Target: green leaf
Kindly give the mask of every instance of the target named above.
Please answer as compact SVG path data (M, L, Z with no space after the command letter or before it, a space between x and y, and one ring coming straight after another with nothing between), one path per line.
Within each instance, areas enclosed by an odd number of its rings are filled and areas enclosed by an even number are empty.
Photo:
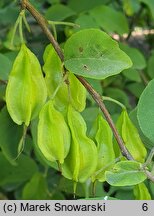
M121 1L123 2L123 8L125 12L128 16L132 16L133 14L139 10L140 6L139 2L138 1L130 0L125 0Z
M142 131L146 137L148 137L154 144L154 129L153 131L154 125L154 99L153 101L154 95L154 79L151 81L150 81L148 85L143 92L139 100L138 107L137 115L139 123L140 126Z
M151 196L148 190L148 189L144 183L141 183L139 184L134 187L134 191L135 199L138 200L151 200Z
M18 153L18 146L23 133L23 127L21 126L19 126L13 122L8 113L6 107L5 107L1 110L0 115L0 146L2 150L2 151L5 156L11 163L16 164L15 159L17 157Z
M96 90L101 96L103 92L102 85L100 80L90 79L91 78L86 78L86 79L95 90ZM93 100L93 99L92 98L92 100Z
M10 71L11 71L12 65L11 60L10 62L9 58L4 55L0 53L0 79L3 80L8 80L8 76Z
M120 42L120 47L131 59L133 63L133 64L132 68L140 70L144 69L146 67L146 63L145 58L143 55L138 49L127 46L129 45L125 45L121 43Z
M91 28L99 28L98 24L96 22L93 18L93 17L88 14L81 14L75 21L75 23L79 25L80 27L80 31L81 29L85 29L88 28L86 29Z
M118 200L134 200L134 195L132 190L132 186L127 186L129 187L124 187L118 188L120 187L113 187L117 189L115 196Z
M11 66L15 60L16 56L17 58L18 52L19 51L10 51L6 53L5 52L5 56L11 61Z
M115 186L129 186L138 184L142 182L147 178L145 173L142 171L141 170L141 165L139 162L131 161L121 161L114 166L112 171L106 171L106 180L110 185Z
M152 78L153 80L154 76L154 53L153 53L148 60L147 67L147 72L151 79Z
M24 149L23 150L26 155L30 156L33 150L33 144L34 146L33 141L33 140L31 136L32 135L26 134L25 142L24 145Z
M87 131L89 132L93 124L93 123L97 117L99 112L99 111L98 107L94 107L90 106L92 107L87 107L82 113L82 115L86 123L87 127Z
M143 83L131 83L126 86L126 87L135 97L139 98L143 91L145 87Z
M124 52L120 50L117 42L115 41L103 31L95 29L86 29L78 32L72 35L67 41L64 47L65 65L67 69L75 74L95 79L102 79L119 73L123 70L128 68L132 66L131 60Z
M0 9L0 15L1 19L0 20L0 24L4 25L13 24L14 24L15 20L16 21L19 11L18 12L18 7L10 5L9 6L2 9Z
M20 157L17 161L18 164L16 166L12 166L5 158L1 152L0 154L0 171L1 169L0 176L0 186L4 186L10 184L20 184L30 179L37 170L37 166L35 162L33 160L26 156L22 155Z
M108 0L97 0L93 1L85 0L77 0L79 1L73 0L69 0L68 2L68 6L79 13L83 11L88 11L90 9L94 8L94 7L102 4L103 2L104 4L107 3Z
M35 173L28 183L25 186L23 190L22 197L22 199L27 200L45 200L49 199L47 184L45 177L40 173Z
M48 20L55 21L61 21L75 14L75 12L73 10L66 6L61 4L57 4L48 8L45 14L45 16Z
M125 33L128 33L128 29L129 29L127 20L124 14L108 6L103 5L95 8L90 11L90 14L101 28L103 28L106 32L110 33L115 32L121 35Z
M129 113L130 118L137 129L139 133L140 137L142 140L142 141L146 147L146 148L151 149L152 148L154 144L144 135L139 125L137 117L137 107Z
M138 0L141 2L145 3L149 8L154 19L154 1L152 0Z
M122 74L128 79L132 81L139 82L141 82L141 78L139 73L136 69L132 68L130 68L128 69L123 71Z

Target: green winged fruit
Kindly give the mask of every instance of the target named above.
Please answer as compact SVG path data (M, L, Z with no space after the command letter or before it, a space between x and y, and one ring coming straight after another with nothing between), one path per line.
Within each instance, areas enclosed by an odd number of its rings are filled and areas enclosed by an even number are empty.
M47 91L45 81L42 73L40 64L36 56L27 48L25 44L23 44L16 58L9 76L9 78L6 90L6 102L8 111L10 115L14 122L20 125L24 122L27 127L29 125L31 120L35 118L39 113L46 100L47 96Z
M38 147L46 159L51 162L58 162L59 164L63 164L64 160L68 154L70 147L70 140L71 142L70 132L62 114L58 111L55 108L52 100L49 101L49 102L44 105L41 111L39 116L38 131L38 141L37 143Z
M95 144L86 134L86 125L84 120L79 112L78 112L70 105L68 108L68 122L70 129L72 137L71 145L69 154L68 154L62 167L62 172L65 177L74 181L75 182L84 182L89 178L91 177L94 172L96 168L97 162L97 149Z

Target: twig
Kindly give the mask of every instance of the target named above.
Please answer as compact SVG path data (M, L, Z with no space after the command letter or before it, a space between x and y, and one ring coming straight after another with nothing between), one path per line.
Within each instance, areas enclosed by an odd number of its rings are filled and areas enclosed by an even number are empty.
M102 98L92 87L84 78L80 76L76 76L79 80L84 86L88 91L96 102L104 114L105 117L112 130L114 135L121 150L123 156L124 156L129 160L133 160L133 158L132 156L125 146L123 141L118 132L114 124L110 115L103 102ZM54 38L48 27L48 24L44 17L31 5L29 1L26 1L25 4L26 4L25 7L31 14L36 20L42 29L44 33L48 38L50 42L53 46L55 50L59 56L62 62L64 61L64 55L58 43Z

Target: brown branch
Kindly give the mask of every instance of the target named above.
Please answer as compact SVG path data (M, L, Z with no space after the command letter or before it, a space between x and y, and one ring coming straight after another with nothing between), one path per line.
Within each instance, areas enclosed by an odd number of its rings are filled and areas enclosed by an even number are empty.
M92 87L83 77L79 76L76 77L79 79L79 80L84 86L88 91L96 102L104 114L105 117L112 130L114 135L121 150L123 156L124 156L129 160L133 160L133 158L132 156L125 146L123 141L118 132L112 120L110 115L103 102L102 98ZM60 58L63 63L64 61L64 55L58 43L54 38L48 27L47 21L45 19L29 2L30 1L24 1L24 7L27 8L27 9L36 20L42 29L44 33L48 38L51 44L52 44Z
M54 38L48 27L48 23L46 19L37 11L29 1L24 1L24 6L31 14L36 20L42 29L42 30L49 40L53 46L55 50L63 63L64 60L64 56L62 51L58 43Z

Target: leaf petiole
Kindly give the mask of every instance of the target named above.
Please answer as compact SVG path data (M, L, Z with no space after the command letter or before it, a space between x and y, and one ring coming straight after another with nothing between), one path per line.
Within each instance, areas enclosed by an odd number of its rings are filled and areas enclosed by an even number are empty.
M11 46L13 46L15 35L17 31L17 28L19 28L19 32L21 43L25 43L25 42L23 34L23 21L28 31L31 32L29 24L27 22L25 15L25 10L21 10L21 12L20 12L18 17L16 21L14 26L13 31L11 42Z
M64 25L68 26L77 27L79 28L81 26L75 23L70 22L56 21L49 21L51 20L48 21L49 25Z
M13 46L15 35L20 21L20 15L19 15L15 23L13 30L13 32L11 40L11 46Z
M104 96L102 96L102 99L105 101L110 101L117 104L118 105L124 110L126 110L126 106L120 102L110 97Z
M31 30L26 18L25 14L25 10L22 16L23 17L23 21L29 33L30 31L31 33Z
M19 32L20 38L22 45L24 42L23 29L23 17L22 10L19 17Z

